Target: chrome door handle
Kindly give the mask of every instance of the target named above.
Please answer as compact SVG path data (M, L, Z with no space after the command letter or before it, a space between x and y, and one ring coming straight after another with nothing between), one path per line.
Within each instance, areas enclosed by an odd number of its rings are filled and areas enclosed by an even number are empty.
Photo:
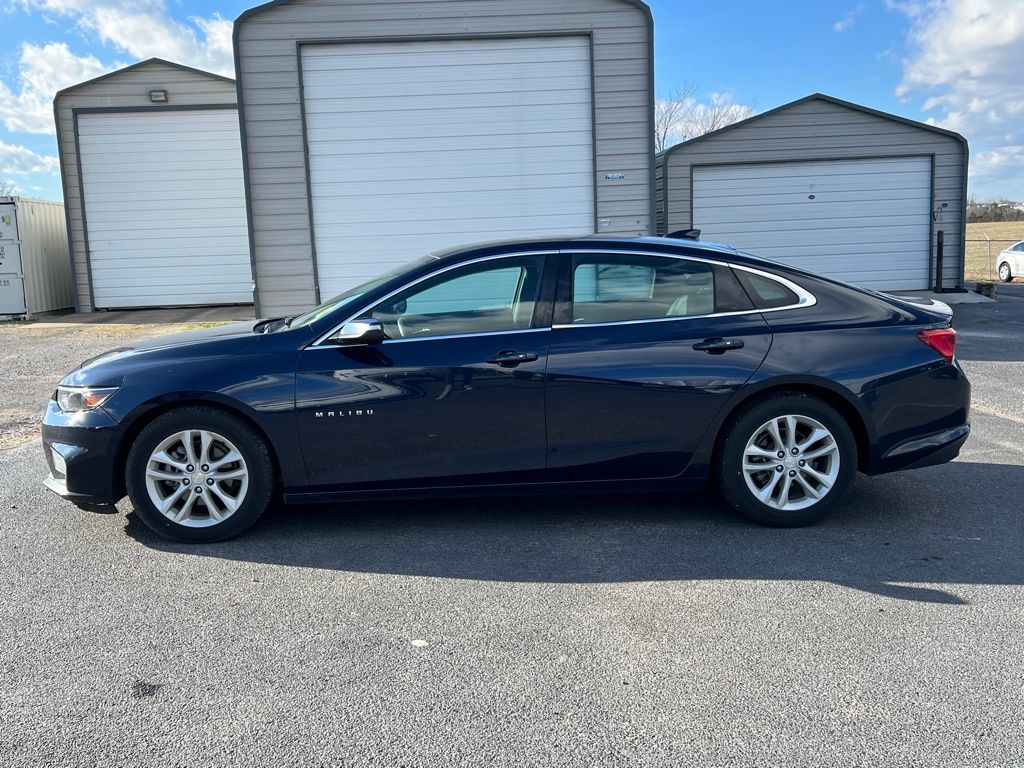
M743 348L745 343L740 339L728 339L717 337L713 337L692 345L694 350L707 352L711 354L722 354L729 350Z
M493 358L487 360L486 362L504 367L515 367L523 363L532 362L538 360L538 354L531 352L520 352L513 350L507 350L499 353Z

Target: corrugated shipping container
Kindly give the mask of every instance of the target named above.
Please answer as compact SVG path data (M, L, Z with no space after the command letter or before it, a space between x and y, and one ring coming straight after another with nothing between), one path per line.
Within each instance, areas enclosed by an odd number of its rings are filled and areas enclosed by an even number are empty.
M13 197L0 198L0 316L19 316L30 317L35 314L73 307L74 301L64 207L62 203Z

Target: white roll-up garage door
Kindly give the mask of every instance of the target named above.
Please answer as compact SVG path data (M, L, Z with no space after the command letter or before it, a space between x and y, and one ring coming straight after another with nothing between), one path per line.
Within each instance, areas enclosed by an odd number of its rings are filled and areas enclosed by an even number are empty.
M701 167L693 169L693 226L702 230L702 238L723 243L848 282L875 289L926 289L930 279L931 158L912 157L908 158L778 163Z
M252 283L237 111L204 109L157 112L85 113L77 118L92 287L96 308L139 307L251 303Z
M593 128L590 41L584 36L539 38L313 45L302 47L303 91L319 284L325 298L424 253L469 243L505 238L592 233L594 229L594 189Z

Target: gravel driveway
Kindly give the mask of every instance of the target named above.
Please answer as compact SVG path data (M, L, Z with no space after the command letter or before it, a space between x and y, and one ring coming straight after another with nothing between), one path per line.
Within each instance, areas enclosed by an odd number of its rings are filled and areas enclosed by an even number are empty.
M842 510L817 527L789 531L758 528L733 517L715 496L601 496L415 501L272 510L252 532L237 541L190 548L156 539L124 504L116 517L82 513L39 488L44 468L33 430L32 443L0 451L0 764L6 766L483 766L1024 766L1024 514L1024 429L1019 394L1024 375L1024 289L994 305L957 307L962 356L975 389L974 433L957 462L897 475L857 479ZM5 425L35 418L56 378L80 359L157 329L141 328L43 330L0 327L4 371L14 370L19 412L4 412Z
M26 323L0 322L0 369L3 373L5 401L0 410L0 450L13 448L38 438L39 422L47 401L59 380L83 361L108 350L127 345L145 338L174 333L196 327L196 323L144 324Z

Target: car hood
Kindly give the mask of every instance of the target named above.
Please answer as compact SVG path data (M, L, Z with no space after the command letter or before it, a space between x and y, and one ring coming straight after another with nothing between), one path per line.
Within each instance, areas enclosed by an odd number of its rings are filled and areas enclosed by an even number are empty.
M178 333L161 336L141 341L123 349L130 350L143 350L170 347L174 347L208 341L212 339L231 337L244 337L254 335L254 328L260 321L248 320L243 321L195 329Z
M108 374L122 373L125 365L131 365L133 360L160 357L166 352L176 355L183 353L187 355L228 355L242 353L260 335L254 330L259 321L252 320L196 329L142 340L129 346L113 349L85 361L74 371L67 376L62 383L72 385L97 385L92 379L99 374L103 379Z

